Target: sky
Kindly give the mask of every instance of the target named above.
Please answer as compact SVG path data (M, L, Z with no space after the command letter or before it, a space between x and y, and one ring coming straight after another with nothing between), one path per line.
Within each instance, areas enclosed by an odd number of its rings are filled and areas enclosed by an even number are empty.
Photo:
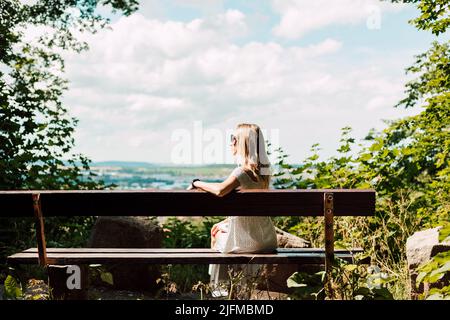
M387 126L382 119L395 119L420 112L417 108L407 110L393 107L404 95L404 84L412 77L405 74L404 69L413 63L415 55L427 50L435 38L427 32L418 31L407 22L419 13L414 6L375 0L249 0L245 1L209 0L176 0L168 1L144 0L138 12L127 17L106 13L112 20L111 29L101 31L94 35L85 34L80 37L89 43L90 50L82 53L65 53L66 76L71 83L63 99L71 115L79 119L75 135L76 146L73 152L80 152L94 161L114 160L180 164L184 163L199 164L232 162L228 145L229 135L239 122L257 123L274 148L280 146L289 155L288 162L299 163L310 155L311 145L319 142L323 159L336 154L342 127L350 126L358 143L373 128L380 130Z

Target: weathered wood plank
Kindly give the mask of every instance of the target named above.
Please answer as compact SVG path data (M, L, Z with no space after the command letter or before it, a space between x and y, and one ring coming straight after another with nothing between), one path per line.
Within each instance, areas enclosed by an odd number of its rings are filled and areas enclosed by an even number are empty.
M48 252L47 258L49 264L59 265L72 264L135 264L139 263L152 264L231 264L254 263L277 264L323 264L326 254L317 252L297 253L257 254L238 254L204 253L191 254L183 253L173 253L169 254L165 253L52 253ZM8 257L8 263L15 264L33 264L38 262L38 257L37 253L29 253L21 252ZM336 253L337 257L347 260L352 260L352 254L344 253Z
M207 253L217 253L217 251L213 249L209 248L47 248L47 253L184 253L188 254ZM277 251L279 253L298 253L325 252L324 248L278 248ZM346 253L351 253L349 252L358 253L364 250L361 248L353 248L350 250L336 249L335 252ZM21 252L25 253L34 253L38 252L36 248L30 248Z
M341 189L337 190L322 189L320 190L244 190L235 192L220 198L203 191L195 191L173 190L169 191L153 190L54 190L0 191L0 217L6 217L33 216L32 193L39 192L44 216L173 216L319 216L323 216L323 196L325 192L332 192L334 196L334 216L369 216L375 213L375 190Z

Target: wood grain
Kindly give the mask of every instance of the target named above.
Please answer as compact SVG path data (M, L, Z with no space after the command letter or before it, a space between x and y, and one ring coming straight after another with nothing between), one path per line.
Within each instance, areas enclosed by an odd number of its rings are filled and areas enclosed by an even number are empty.
M334 216L372 216L375 211L375 191L370 189L364 190L348 189L290 190L246 190L233 192L224 197L218 197L203 191L193 191L175 190L169 191L147 190L54 190L0 191L0 217L18 217L33 216L32 194L39 192L44 217L49 216L323 216L323 198L325 192L332 192L334 196Z
M175 253L159 252L51 252L51 249L47 253L47 259L48 263L53 265L78 264L136 264L140 263L151 264L235 264L251 263L278 264L324 264L325 252L292 252L280 251L276 253L270 253L266 254L260 253L224 254L217 252L203 252L189 253L180 251ZM8 263L13 264L34 264L38 262L38 256L37 252L21 252L8 257ZM336 252L337 257L350 261L354 254L347 252Z
M169 253L167 254L176 253L196 254L199 253L217 253L216 250L209 248L47 248L47 253ZM312 253L317 252L321 253L324 252L324 248L278 248L277 253ZM336 249L335 252L346 253L358 253L364 250L361 248L353 248L350 250ZM37 248L30 248L21 252L25 253L38 253Z

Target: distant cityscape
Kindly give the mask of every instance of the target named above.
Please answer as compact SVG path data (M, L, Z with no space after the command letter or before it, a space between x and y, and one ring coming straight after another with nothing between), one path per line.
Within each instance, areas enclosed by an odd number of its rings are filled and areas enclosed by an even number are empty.
M131 162L109 161L107 162L94 162L90 164L91 171L95 173L97 181L102 180L108 185L112 184L116 185L115 189L131 189L135 190L146 189L177 190L186 189L194 178L198 178L205 181L212 182L216 182L223 181L231 172L236 165L234 164L222 164L181 166L162 164L156 164L141 162Z

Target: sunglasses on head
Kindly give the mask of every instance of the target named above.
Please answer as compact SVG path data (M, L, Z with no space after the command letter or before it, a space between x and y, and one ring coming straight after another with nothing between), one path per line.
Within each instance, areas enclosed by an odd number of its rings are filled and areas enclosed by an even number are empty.
M235 135L231 134L230 139L231 142L237 141L237 139Z

